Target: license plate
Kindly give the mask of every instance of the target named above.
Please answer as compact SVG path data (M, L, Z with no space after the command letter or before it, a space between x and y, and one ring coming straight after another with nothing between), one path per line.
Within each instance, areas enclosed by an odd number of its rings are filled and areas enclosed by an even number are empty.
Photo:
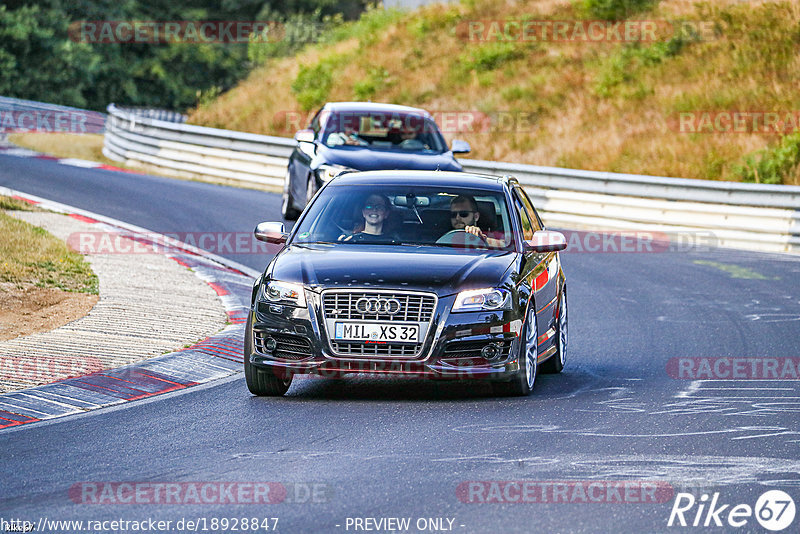
M349 340L373 342L378 342L405 343L418 342L419 336L419 325L413 324L393 324L369 323L347 322L336 322L334 340Z

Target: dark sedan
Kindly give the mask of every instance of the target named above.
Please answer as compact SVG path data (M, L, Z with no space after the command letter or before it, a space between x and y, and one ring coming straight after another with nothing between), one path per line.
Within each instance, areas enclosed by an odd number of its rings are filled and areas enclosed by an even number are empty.
M490 379L498 394L528 395L531 391L538 371L559 373L565 365L567 348L567 296L565 279L558 252L567 247L563 234L546 230L526 193L515 178L428 171L385 171L343 174L326 183L288 236L281 222L260 223L255 236L263 241L285 244L254 285L245 338L244 368L248 387L255 395L284 395L294 375L310 373L328 376L356 372L399 374L437 378Z
M297 145L290 157L284 181L282 212L284 219L295 220L321 186L334 176L344 171L389 170L397 169L420 170L460 171L463 167L454 159L454 154L470 152L469 144L461 140L454 140L452 148L448 148L445 140L431 115L423 109L397 105L356 102L327 103L317 112L306 129L295 133Z

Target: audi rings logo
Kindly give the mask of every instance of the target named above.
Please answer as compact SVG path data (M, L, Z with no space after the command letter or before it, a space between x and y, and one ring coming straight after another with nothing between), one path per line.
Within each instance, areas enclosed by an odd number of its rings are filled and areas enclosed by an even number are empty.
M362 297L356 301L355 306L356 311L363 315L371 315L380 314L393 315L399 312L402 306L400 302L394 298L381 298L371 297L373 298Z

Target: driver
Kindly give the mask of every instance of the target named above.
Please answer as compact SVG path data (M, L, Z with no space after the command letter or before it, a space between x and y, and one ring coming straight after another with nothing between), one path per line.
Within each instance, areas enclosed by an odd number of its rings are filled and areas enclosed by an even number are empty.
M471 195L459 195L452 200L450 206L450 217L451 225L454 230L463 230L484 240L489 247L498 248L506 246L503 240L490 237L477 226L477 222L480 216L476 200Z

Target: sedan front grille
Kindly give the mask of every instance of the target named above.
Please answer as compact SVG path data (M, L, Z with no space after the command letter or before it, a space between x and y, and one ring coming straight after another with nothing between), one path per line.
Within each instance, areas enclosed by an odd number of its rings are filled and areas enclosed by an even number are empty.
M414 358L420 355L435 312L437 300L435 294L397 291L337 290L323 291L322 300L322 310L331 348L334 354L338 356L372 358ZM419 324L419 341L415 343L369 342L365 341L335 340L332 334L337 321L347 321L413 323ZM370 309L367 302L379 303L377 310Z
M409 322L429 322L433 314L436 302L435 296L425 294L395 292L334 291L324 293L323 302L323 311L326 319L347 320L363 320ZM400 304L399 310L394 314L382 313L363 313L357 309L357 303L362 299L380 299L384 301L395 300Z
M333 341L332 345L335 352L352 356L392 357L414 357L422 344L399 344L383 343L339 342Z

